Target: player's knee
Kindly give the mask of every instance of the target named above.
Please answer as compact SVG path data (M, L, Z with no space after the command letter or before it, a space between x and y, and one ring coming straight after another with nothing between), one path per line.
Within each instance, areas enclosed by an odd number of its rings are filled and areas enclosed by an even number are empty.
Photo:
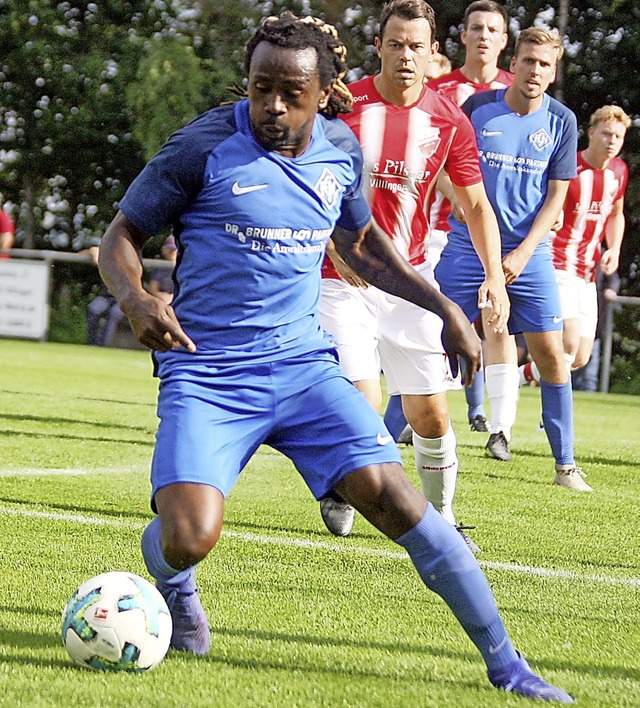
M167 529L163 528L163 552L168 563L177 569L187 568L196 564L205 558L217 543L220 533L220 526L209 519L190 519L172 525Z

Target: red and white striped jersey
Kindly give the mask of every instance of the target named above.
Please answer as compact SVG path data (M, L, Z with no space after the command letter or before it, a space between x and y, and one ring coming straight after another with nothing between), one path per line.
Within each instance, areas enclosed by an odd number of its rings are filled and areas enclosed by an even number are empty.
M439 94L448 98L461 107L469 97L477 93L498 89L507 88L513 84L513 74L504 70L500 69L492 81L485 83L474 83L465 76L459 68L449 73L429 81L428 85ZM451 210L449 200L444 197L441 192L435 190L431 207L430 221L433 229L449 232L448 218Z
M342 116L358 138L363 154L363 191L366 195L376 222L393 241L400 254L414 266L426 262L426 247L430 231L428 206L440 171L445 166L453 182L460 186L468 186L482 182L475 134L470 122L461 109L425 86L418 101L410 106L400 107L385 101L375 88L373 77L368 77L348 86L354 97L354 111ZM329 259L325 258L322 277L339 278Z
M590 281L595 281L595 269L602 252L601 245L605 237L606 225L616 202L624 196L628 180L628 168L625 162L618 157L612 158L604 169L596 169L590 166L584 158L584 152L578 152L578 175L570 180L568 192L563 206L563 224L560 230L552 236L551 242L554 267L558 270L563 270Z

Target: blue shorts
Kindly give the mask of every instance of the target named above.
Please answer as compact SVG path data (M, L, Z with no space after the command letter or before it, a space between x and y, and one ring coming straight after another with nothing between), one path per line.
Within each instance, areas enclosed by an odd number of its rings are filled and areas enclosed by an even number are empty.
M563 326L559 296L552 260L547 250L534 253L523 271L513 284L507 286L507 291L511 305L511 311L508 327L510 334L533 332L541 332L561 330ZM443 294L458 304L472 323L481 314L477 304L479 288L484 279L484 270L477 255L455 251L447 245L443 251L435 272L436 279Z
M269 445L290 458L317 499L324 497L347 473L371 464L401 462L400 454L383 422L364 397L342 374L334 352L314 352L304 357L261 364L245 364L221 366L198 364L173 369L161 379L158 403L159 427L157 433L151 475L153 495L163 486L180 482L198 483L216 487L226 498L249 459L261 444Z

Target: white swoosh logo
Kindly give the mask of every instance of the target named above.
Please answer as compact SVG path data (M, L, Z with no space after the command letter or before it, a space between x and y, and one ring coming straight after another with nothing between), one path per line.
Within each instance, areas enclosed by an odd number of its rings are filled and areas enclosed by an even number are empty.
M553 319L553 323L555 324L561 322L563 318L559 316L554 316Z
M503 134L503 131L491 131L483 128L481 135L484 137L498 136Z
M383 445L385 445L391 442L393 442L393 438L391 435L383 436L379 433L377 435L377 440L378 444Z
M251 185L242 187L240 186L237 180L232 187L232 193L235 195L242 195L248 193L266 188L268 184Z
M497 653L506 645L507 641L507 637L505 636L501 642L495 647L494 647L490 645L489 648L489 653L493 655Z

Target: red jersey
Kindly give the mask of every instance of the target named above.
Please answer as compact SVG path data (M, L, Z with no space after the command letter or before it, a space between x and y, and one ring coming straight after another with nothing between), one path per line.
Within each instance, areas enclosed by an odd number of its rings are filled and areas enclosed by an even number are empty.
M5 212L0 209L0 233L5 233L9 232L11 233L15 233L15 228L14 223L10 216Z
M590 282L595 280L595 269L602 252L601 245L605 237L606 225L616 202L624 196L628 180L628 168L625 162L618 157L612 158L604 169L596 169L590 166L584 158L584 152L578 152L577 176L570 180L568 192L563 207L563 226L552 238L552 253L555 268L574 274Z
M0 234L5 233L15 233L15 226L13 221L9 215L5 212L0 209ZM0 253L0 259L8 259L10 255Z
M461 107L469 97L477 93L493 90L507 88L513 84L513 74L504 70L500 69L492 81L485 83L474 83L465 76L459 68L447 74L429 81L428 85L439 94L448 98ZM449 200L444 197L441 192L435 191L431 211L430 220L433 229L449 231L448 217L451 211Z
M363 191L366 195L376 222L393 241L400 254L414 266L426 262L426 247L430 231L428 206L440 171L445 166L453 182L460 186L468 186L482 182L475 134L470 122L461 109L425 86L418 100L412 106L400 107L385 101L375 88L372 76L349 85L354 98L354 109L352 113L341 116L357 136L363 153ZM329 259L325 258L322 277L339 278Z

